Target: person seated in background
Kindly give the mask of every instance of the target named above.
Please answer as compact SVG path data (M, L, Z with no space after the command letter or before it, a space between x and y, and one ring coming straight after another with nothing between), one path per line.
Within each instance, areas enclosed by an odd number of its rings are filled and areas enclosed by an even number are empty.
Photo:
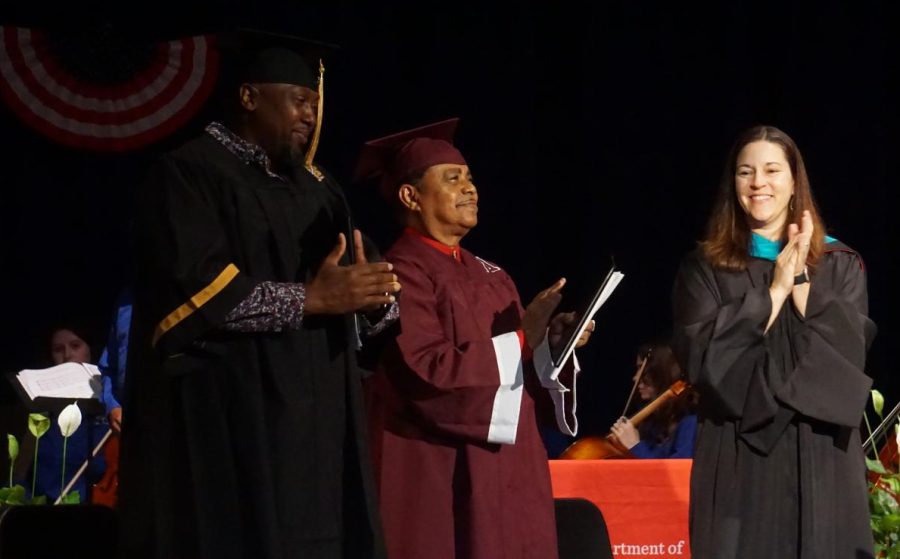
M57 422L57 414L49 414L51 426L39 441L36 471L32 471L32 476L36 476L34 495L46 495L49 502L53 502L62 492L61 466L63 458L63 438ZM68 362L83 363L90 363L92 359L91 347L87 340L91 338L81 329L68 322L52 329L49 341L50 356L53 366ZM65 473L66 484L71 479L83 463L90 455L93 448L106 431L105 424L97 424L97 419L84 413L81 424L66 442ZM88 488L102 477L106 466L102 455L98 455L89 465L86 471L70 490L79 492L81 502L87 502L89 495Z
M612 433L624 447L628 448L632 455L637 458L692 458L697 425L696 406L696 395L688 388L678 396L666 401L639 425L635 426L628 418L622 417L611 428ZM647 404L655 400L682 377L682 372L669 344L644 344L639 350L636 363L637 371L634 378L641 401ZM646 364L641 372L641 367L646 357Z
M103 449L103 457L106 463L106 472L102 479L92 487L91 501L95 504L102 504L115 509L118 505L118 489L119 437L121 433L123 410L120 401L123 397L127 360L128 345L133 303L133 292L130 286L122 290L116 300L105 347L98 363L98 368L102 375L102 402L104 406L109 427L116 436L109 439Z
M98 363L98 367L103 375L103 394L102 399L105 407L110 428L117 434L121 432L122 412L122 406L120 401L124 386L129 333L131 322L133 294L131 288L125 288L117 298L106 345Z

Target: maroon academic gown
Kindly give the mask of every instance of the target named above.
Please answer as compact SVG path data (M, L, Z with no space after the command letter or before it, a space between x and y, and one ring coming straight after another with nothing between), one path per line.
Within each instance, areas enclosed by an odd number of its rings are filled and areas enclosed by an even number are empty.
M574 434L574 366L554 377L545 342L531 354L519 329L523 309L513 281L502 269L461 249L447 247L408 230L386 254L401 282L399 333L386 346L375 374L367 381L366 394L381 511L390 559L508 559L557 557L556 527L546 452L538 430L538 416L547 418L569 434Z

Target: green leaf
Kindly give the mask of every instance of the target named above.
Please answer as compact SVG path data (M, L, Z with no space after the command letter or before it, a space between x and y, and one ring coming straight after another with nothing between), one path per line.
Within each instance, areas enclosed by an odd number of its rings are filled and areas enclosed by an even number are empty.
M19 453L19 444L15 436L8 434L8 450L9 456L11 461L15 461Z
M47 499L46 495L41 495L39 496L32 497L30 501L30 504L35 505L46 505L47 503Z
M80 495L77 490L71 492L67 494L61 499L60 504L80 504Z
M882 478L881 483L887 486L890 492L896 495L900 494L900 481L894 476L893 475Z
M886 474L888 473L885 469L882 463L878 460L871 459L867 457L865 458L866 462L866 466L869 471L880 474Z
M11 505L20 505L25 504L25 489L20 485L16 485L10 488L4 488L0 489L0 503L3 503Z
M871 396L874 410L879 417L883 419L882 415L884 404L884 397L878 390L872 389L871 392Z
M38 439L44 435L50 427L51 425L50 419L46 416L42 414L33 413L28 416L28 428L34 437Z
M887 516L882 519L882 525L884 529L888 531L894 536L896 536L898 528L900 528L900 514L895 513Z
M10 494L10 498L14 498L20 500L24 500L25 496L25 488L20 485L14 485L11 489Z

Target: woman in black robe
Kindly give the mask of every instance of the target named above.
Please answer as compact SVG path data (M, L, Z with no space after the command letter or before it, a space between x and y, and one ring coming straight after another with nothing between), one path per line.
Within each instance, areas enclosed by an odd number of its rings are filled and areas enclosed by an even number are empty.
M692 556L698 559L768 558L789 559L869 558L873 554L859 426L871 383L864 370L866 352L876 329L868 317L865 271L859 254L827 235L815 205L800 152L785 132L763 125L742 133L731 151L706 235L698 248L683 260L674 288L675 351L691 383L700 393L699 427L692 474L690 525Z

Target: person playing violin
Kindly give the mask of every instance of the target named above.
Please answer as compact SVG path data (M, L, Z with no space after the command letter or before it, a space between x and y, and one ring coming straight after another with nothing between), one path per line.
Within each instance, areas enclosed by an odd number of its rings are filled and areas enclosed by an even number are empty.
M612 435L636 458L692 458L697 427L696 395L688 388L686 393L666 401L637 427L626 417L620 418L611 428ZM681 378L681 370L669 344L643 344L638 353L634 381L641 400L646 403L652 402L670 386Z
M34 496L45 495L51 503L59 496L63 488L60 469L65 455L65 480L71 480L81 464L90 456L92 449L106 430L103 426L98 424L95 417L86 414L78 428L65 441L58 424L58 414L53 412L50 416L52 426L40 440L35 468L30 475L34 476ZM92 363L91 343L95 343L94 328L80 320L65 319L51 329L49 339L50 360L54 366L66 363ZM88 502L90 485L103 477L107 464L102 456L91 461L85 475L79 479L69 492L78 492L81 502Z

